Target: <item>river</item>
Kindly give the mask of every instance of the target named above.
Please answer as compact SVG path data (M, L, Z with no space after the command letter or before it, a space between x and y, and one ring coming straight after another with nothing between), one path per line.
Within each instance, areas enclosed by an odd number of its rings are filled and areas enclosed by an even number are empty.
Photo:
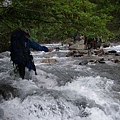
M38 75L35 75L33 71L28 72L26 68L26 75L24 81L16 74L12 71L14 70L11 62L10 61L9 52L7 51L0 54L3 58L0 59L0 85L9 85L13 87L16 91L15 96L9 91L8 98L4 99L1 94L0 99L0 119L3 120L120 120L120 63L114 63L109 62L105 64L97 64L79 65L80 59L72 57L66 57L66 55L70 50L62 49L58 51L54 51L50 53L40 52L32 52L37 70ZM49 62L50 59L55 59L59 62L51 63L42 63L41 61L47 58ZM51 44L50 46L58 46L62 48L59 44ZM116 47L117 50L120 51L120 47Z

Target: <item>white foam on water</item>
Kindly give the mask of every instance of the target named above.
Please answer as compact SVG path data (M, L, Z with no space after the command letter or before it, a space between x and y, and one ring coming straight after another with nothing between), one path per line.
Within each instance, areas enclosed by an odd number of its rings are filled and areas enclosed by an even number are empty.
M116 120L120 119L120 115L119 117L120 111L120 101L116 101L112 99L110 94L111 94L110 88L112 87L113 83L113 81L106 78L103 78L99 76L95 77L89 76L91 77L78 77L75 82L74 80L72 83L69 83L65 86L60 87L56 87L57 90L65 91L64 90L70 91L74 91L75 95L79 96L80 95L88 99L88 101L90 100L95 101L93 102L99 106L97 108L97 106L89 108L88 106L88 108L91 113L91 114L88 118L91 120ZM71 92L69 92L67 93L72 95ZM87 120L86 118L85 120ZM102 107L99 107L100 106Z
M103 49L107 50L117 50L115 51L120 52L120 45L115 45L117 46L110 46Z
M120 115L120 104L119 104L112 99L111 99L109 95L110 93L109 89L107 87L112 85L112 81L108 80L108 79L97 76L98 77L79 77L74 81L71 83L69 83L64 86L59 87L57 86L49 87L51 90L52 88L55 90L62 91L64 94L64 91L68 91L67 95L71 97L71 101L73 99L79 98L79 95L84 97L89 101L90 100L95 101L93 102L99 106L94 106L94 105L90 107L86 107L86 111L87 111L91 114L87 117L80 117L79 115L79 111L78 107L74 105L70 102L65 101L64 98L60 98L59 100L55 99L49 94L36 95L28 96L27 96L22 102L20 98L15 98L1 103L1 107L4 111L5 120L7 119L12 120L62 120L60 119L67 120L117 120L120 118L119 113ZM23 93L32 92L33 92L34 89L38 89L40 85L36 85L33 81L23 80L19 80L16 85L18 85L18 88L22 88ZM38 79L41 79L39 75ZM48 86L47 84L46 87ZM59 104L60 106L57 105Z
M58 86L57 81L57 77L51 73L48 73L40 69L37 69L38 75L36 76L35 77L34 72L31 72L30 76L25 76L29 78L29 79L26 78L23 80L19 78L12 79L12 78L9 74L9 72L5 74L5 71L4 74L0 73L0 78L5 78L11 77L12 81L12 85L19 89L22 93L23 94L23 98L22 99L17 97L6 101L2 101L2 103L0 103L0 107L4 112L4 116L3 120L120 120L120 101L111 94L115 93L112 91L112 87L114 83L113 80L112 80L98 76L94 76L93 72L93 76L89 76L83 77L84 76L79 76L70 83L65 84L65 86ZM55 58L60 60L60 63L63 59L64 63L59 67L65 67L65 65L67 65L71 64L72 67L73 69L74 67L76 71L79 71L88 72L92 70L89 67L83 66L72 65L73 61L66 61L70 59L66 58L67 57L59 58L55 57ZM84 112L90 113L89 114L89 115L85 117L81 117L81 113L79 108L72 101L78 100L81 95L86 101L87 105ZM64 97L58 95L58 98L55 99L50 93L45 90L49 90L53 91L55 90L63 94L66 94L66 97L70 97L68 102ZM44 67L46 68L50 67L45 65L39 62L39 56L44 56L45 52L33 52L33 55L38 55L38 58L35 58L36 63L39 68L41 64L43 68ZM6 56L3 60L7 64L9 60ZM37 94L38 91L40 91L40 94Z

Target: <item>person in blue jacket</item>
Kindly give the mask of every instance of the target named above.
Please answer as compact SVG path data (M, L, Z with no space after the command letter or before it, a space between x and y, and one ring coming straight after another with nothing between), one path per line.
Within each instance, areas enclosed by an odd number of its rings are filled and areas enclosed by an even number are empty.
M50 49L45 46L42 46L35 42L29 39L30 37L30 35L28 31L24 31L20 29L13 31L11 35L11 42L10 49L11 55L10 53L11 57L11 61L12 60L14 65L16 65L16 68L19 72L21 78L24 79L25 73L25 67L26 67L30 70L28 71L34 70L36 75L37 75L36 68L34 64L33 57L31 54L30 50L31 48L37 51L51 52L54 49L50 48Z

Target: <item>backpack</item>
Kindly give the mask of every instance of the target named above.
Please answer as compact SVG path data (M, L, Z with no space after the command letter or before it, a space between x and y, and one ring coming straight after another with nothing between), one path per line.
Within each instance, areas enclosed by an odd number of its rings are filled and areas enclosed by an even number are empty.
M25 54L25 38L24 31L20 30L16 30L12 32L11 36L11 40L10 51L11 61L13 61L13 64L25 64L26 60L27 61L28 56L29 55Z
M28 67L29 70L33 69L35 71L35 75L36 73L37 75L35 66L34 64L32 55L30 55L30 50L28 50L27 46L26 48L27 43L26 40L27 42L26 38L27 39L25 35L25 32L23 30L19 29L16 30L12 32L10 41L11 43L9 48L10 52L11 60L13 63L13 67L15 64L17 69L18 65L22 65L26 67Z

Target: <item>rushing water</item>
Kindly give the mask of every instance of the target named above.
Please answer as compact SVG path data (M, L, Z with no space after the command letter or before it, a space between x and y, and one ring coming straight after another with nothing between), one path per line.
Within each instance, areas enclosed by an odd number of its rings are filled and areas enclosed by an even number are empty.
M9 85L13 87L16 91L15 95L10 94L8 98L4 99L0 95L0 116L1 120L120 120L120 65L116 63L116 64L109 63L107 64L103 64L89 65L83 66L79 65L79 58L65 57L68 51L69 50L61 50L59 51L53 51L52 53L36 52L32 52L36 66L38 75L35 76L33 71L29 73L26 69L26 75L24 81L16 74L14 74L13 69L12 63L10 61L9 52L5 52L0 54L0 55L4 57L0 59L0 85ZM59 61L56 63L40 63L44 59L55 59Z

